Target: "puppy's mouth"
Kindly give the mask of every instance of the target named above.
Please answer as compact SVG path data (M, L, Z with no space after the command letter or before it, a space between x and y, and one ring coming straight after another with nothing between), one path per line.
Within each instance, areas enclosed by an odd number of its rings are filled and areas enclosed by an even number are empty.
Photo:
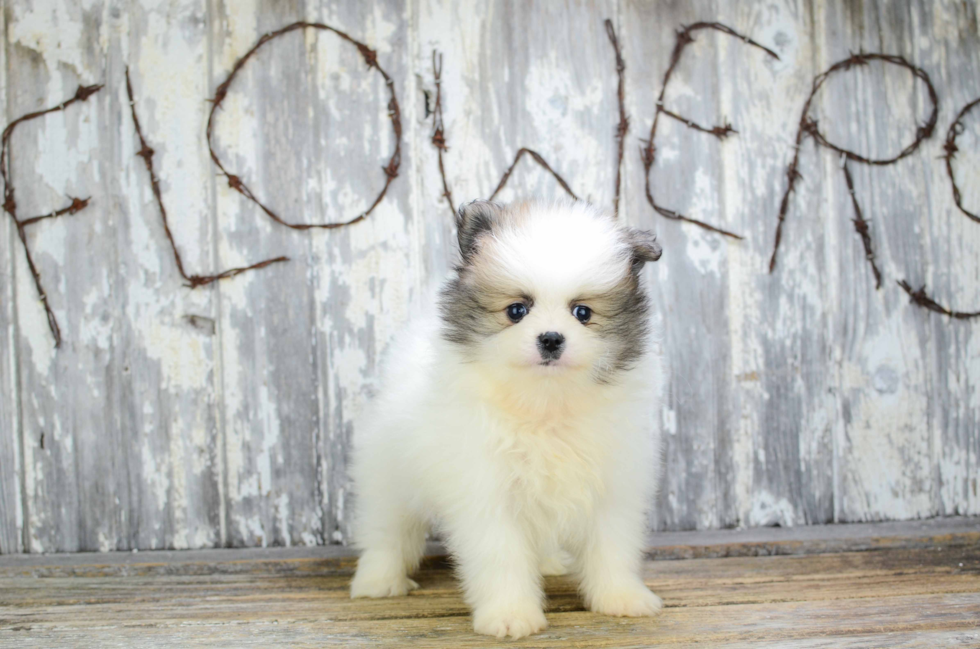
M556 371L559 370L566 370L572 367L565 359L541 359L535 366L539 368L550 368Z

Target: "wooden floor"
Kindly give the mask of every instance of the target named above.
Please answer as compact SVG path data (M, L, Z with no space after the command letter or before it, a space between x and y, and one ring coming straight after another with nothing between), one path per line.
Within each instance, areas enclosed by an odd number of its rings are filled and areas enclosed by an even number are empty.
M980 647L980 523L974 518L909 526L837 526L820 530L768 530L764 532L662 535L653 542L645 569L645 581L665 600L666 610L653 619L618 619L586 613L571 581L560 577L547 579L549 628L542 634L518 642L503 642L472 634L470 618L445 558L429 558L416 578L422 589L403 599L350 601L347 589L354 563L348 551L328 548L0 557L0 646L6 647L373 646L481 647L486 646L545 647L743 646L748 647Z

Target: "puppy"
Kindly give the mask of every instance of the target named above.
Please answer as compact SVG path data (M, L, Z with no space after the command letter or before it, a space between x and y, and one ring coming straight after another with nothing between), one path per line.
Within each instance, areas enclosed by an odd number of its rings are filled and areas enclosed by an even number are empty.
M394 342L379 396L355 431L352 473L358 497L354 540L363 551L351 587L351 597L398 597L419 586L409 576L419 564L430 522L436 522L455 561L477 633L518 638L546 629L542 575L573 572L589 610L615 616L643 616L657 613L663 602L643 584L640 573L645 537L645 508L660 472L658 416L662 381L661 359L650 351L647 301L639 275L645 263L659 259L662 250L651 233L623 227L584 202L504 206L482 201L463 206L456 215L461 262L438 296L438 304Z

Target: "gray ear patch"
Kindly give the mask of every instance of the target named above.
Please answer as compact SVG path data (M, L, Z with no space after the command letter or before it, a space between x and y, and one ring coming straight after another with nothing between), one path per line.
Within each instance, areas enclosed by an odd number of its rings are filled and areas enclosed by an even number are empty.
M626 231L628 241L632 249L632 263L635 271L640 270L646 262L653 262L658 260L662 254L662 247L656 240L656 235L649 231L631 228Z
M491 231L504 210L502 205L488 201L478 200L459 207L456 218L457 233L460 251L464 262L468 262L475 249L477 240L481 234Z

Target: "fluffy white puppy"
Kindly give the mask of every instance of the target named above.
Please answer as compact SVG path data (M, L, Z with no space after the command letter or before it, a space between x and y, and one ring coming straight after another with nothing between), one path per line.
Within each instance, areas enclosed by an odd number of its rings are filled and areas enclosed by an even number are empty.
M660 472L658 413L662 380L660 358L650 352L647 300L640 281L640 268L662 254L652 233L627 228L583 202L505 206L477 201L460 209L457 218L461 262L440 293L436 315L420 320L393 343L379 395L355 430L352 474L358 495L355 540L363 551L351 587L351 597L398 597L419 586L408 576L418 567L430 523L437 524L454 559L478 633L517 638L546 629L541 575L572 572L580 581L585 604L594 612L620 616L648 616L659 610L663 602L644 585L640 573L645 537L645 509Z

